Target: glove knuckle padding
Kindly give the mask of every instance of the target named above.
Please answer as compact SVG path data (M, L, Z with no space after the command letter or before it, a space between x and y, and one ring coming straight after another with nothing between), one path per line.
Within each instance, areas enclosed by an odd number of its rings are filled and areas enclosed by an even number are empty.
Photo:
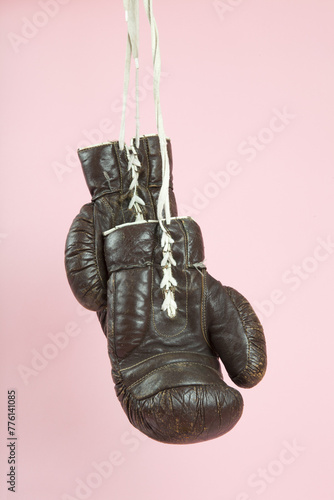
M210 277L209 286L209 306L210 312L209 337L215 350L219 355L229 375L235 384L241 387L250 388L257 384L264 376L267 364L266 345L262 326L250 304L239 292L230 287L223 286L218 282Z
M160 244L161 232L160 225L154 222L118 227L105 238L105 255L109 275L108 286L107 333L108 346L116 392L127 415L132 424L153 439L170 443L190 443L212 439L225 433L234 426L242 414L243 402L240 393L226 384L223 380L217 355L212 351L207 334L207 295L205 270L200 272L193 266L204 259L204 251L200 230L196 223L189 218L173 220L167 228L174 240L173 256L177 264L173 270L173 275L177 281L175 296L178 307L176 317L171 319L161 310L162 294L160 287L162 276L161 262L162 252Z
M103 257L103 238L102 233L96 235L96 229L94 223L94 204L90 203L83 206L79 214L74 220L69 231L67 238L65 252L65 267L69 283L74 294L77 299L84 307L93 311L97 311L106 306L107 298L107 273Z

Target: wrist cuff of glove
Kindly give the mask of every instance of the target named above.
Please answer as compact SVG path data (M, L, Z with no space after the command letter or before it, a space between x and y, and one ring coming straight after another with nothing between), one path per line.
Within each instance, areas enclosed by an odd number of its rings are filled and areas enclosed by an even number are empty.
M121 194L128 192L133 179L131 170L129 170L129 162L126 147L121 151L118 141L104 143L77 150L78 154L88 188L91 194L93 200L107 194L111 194L119 192ZM140 137L140 147L135 149L140 165L138 168L138 183L139 187L152 188L161 186L162 180L162 162L159 138L158 135ZM173 189L172 168L172 153L170 140L167 138L167 149L169 158L170 170L170 188Z

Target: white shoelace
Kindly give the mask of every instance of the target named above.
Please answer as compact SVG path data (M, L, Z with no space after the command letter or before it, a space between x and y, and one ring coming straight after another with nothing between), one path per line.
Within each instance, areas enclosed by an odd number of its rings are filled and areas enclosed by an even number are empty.
M167 141L164 128L161 108L160 97L161 59L159 41L159 37L156 20L155 20L153 12L153 0L144 0L145 9L150 23L151 29L152 52L154 72L154 99L155 105L156 121L160 145L162 160L162 184L159 195L157 210L158 220L163 220L163 212L167 224L170 224L170 214L169 191L170 168L167 147Z
M126 57L124 78L123 101L121 125L119 143L120 149L123 150L125 143L125 120L128 91L131 66L131 58L134 58L136 70L136 147L139 147L140 134L139 133L140 126L139 107L139 0L123 0L125 10L125 14L128 30L126 52Z
M129 149L125 144L127 154L128 162L128 170L131 171L132 177L132 181L130 185L130 191L132 191L132 195L131 200L129 205L129 209L135 208L136 216L136 222L144 220L144 218L141 207L146 204L138 194L139 178L139 170L141 166L136 149L133 142Z
M168 316L172 318L176 316L177 305L175 301L174 290L177 285L177 281L175 279L172 274L172 266L176 266L176 263L173 257L172 252L172 244L175 242L167 231L163 231L162 235L161 244L163 251L163 258L161 262L161 265L163 269L163 278L161 282L160 287L164 294L164 301L161 308L163 311L167 311Z
M169 194L170 167L167 148L167 141L164 128L160 100L161 60L159 42L159 36L156 22L153 12L153 0L144 0L144 5L151 29L152 52L154 73L154 98L156 119L162 162L162 182L157 205L157 215L162 231L161 245L163 250L163 258L161 264L163 271L163 278L160 286L164 295L162 310L167 312L168 316L172 318L176 316L177 305L173 294L178 283L172 275L172 266L176 265L172 255L172 246L174 242L162 221L169 225L171 220ZM139 0L123 0L125 10L128 29L124 83L122 116L119 142L119 146L122 151L125 145L125 119L132 55L134 59L136 68L136 145L138 149L140 140L139 131L140 126L139 111ZM134 190L129 207L136 209L136 222L144 219L141 208L144 203L137 193L139 170L141 166L133 143L131 149L126 148L133 179L130 188Z

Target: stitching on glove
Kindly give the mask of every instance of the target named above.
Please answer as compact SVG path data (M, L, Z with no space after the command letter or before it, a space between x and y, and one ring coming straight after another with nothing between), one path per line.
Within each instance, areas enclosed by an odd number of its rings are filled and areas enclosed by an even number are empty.
M108 189L104 189L102 192L97 194L93 197L92 198L92 202L94 202L105 196L111 195L109 194L115 195L115 194L120 192L120 190L115 188L114 190L113 188L111 192L108 186Z
M184 269L187 269L189 265L189 253L188 255L189 247L189 235L183 219L179 220L176 219L176 222L179 226L184 236L184 248L185 262Z
M204 389L211 387L217 387L221 391L221 383L207 383L203 385L195 384L191 384L185 385L159 390L151 395L147 396L138 397L131 393L127 393L127 388L123 389L126 394L126 398L138 401L145 401L151 399L160 394L167 392L169 393L169 396L171 396L171 392L176 391L180 389L187 389L187 390L191 389L198 393L204 391ZM224 400L226 399L226 395L224 395Z
M113 144L115 151L116 155L117 163L118 168L120 177L120 194L123 195L123 179L121 165L119 153L118 149L116 146L117 142ZM123 207L121 204L121 210L123 218L123 222L125 223L125 217L123 209Z
M147 169L146 184L146 188L150 187L149 186L151 174L152 167L151 169L149 150L148 141L146 137L143 137L143 141L145 157L146 159Z
M115 224L116 224L114 211L111 205L105 197L106 196L103 196L101 201L105 206L110 214L111 214L112 218L112 225L115 226Z
M212 347L208 338L207 333L206 309L206 302L207 280L207 274L205 269L204 268L201 282L202 286L202 290L201 311L201 330L204 338L208 346L212 349Z
M120 267L116 268L112 270L112 273L115 273L120 271L129 270L141 270L145 267L150 267L152 266L156 268L161 266L158 266L154 263L150 261L147 261L142 264L123 265Z
M108 186L111 194L113 193L113 190L111 184L111 179L106 171L103 171L104 176L107 181Z
M147 167L146 184L147 196L150 201L151 207L152 210L155 218L157 217L156 211L154 207L153 198L149 188L151 173L152 168L151 168L149 152L148 139L145 137L143 137L144 150L146 161Z
M93 205L93 230L94 250L94 262L96 267L96 271L103 289L105 291L106 289L105 284L100 273L100 271L97 259L97 241L95 228L95 224L96 220L95 213L96 207L94 203Z
M196 365L201 366L210 370L219 375L219 373L213 368L203 364L195 362L178 362L174 363L169 364L151 371L132 384L127 388L129 390L143 381L147 378L152 374L163 370L167 367L169 368L176 365L183 367L181 366ZM210 385L208 384L203 384L206 385ZM213 384L216 385L220 385L218 384ZM192 385L194 384L190 384L188 385Z
M110 329L109 326L109 312L108 310L107 327L107 336L108 342L111 338L113 344L115 355L116 353L115 346L114 342L115 336L114 313L115 311L115 279L114 275L111 276L111 281L112 285L111 287L112 301L112 305L111 326L111 337L109 334Z
M154 398L160 394L168 393L169 397L171 397L171 393L176 392L180 389L187 389L187 390L191 389L198 394L199 393L210 387L217 387L221 392L221 385L218 381L218 383L213 383L201 385L195 384L181 385L177 387L169 387L166 389L159 389L150 396L143 396L139 397L135 396L132 392L128 393L126 387L122 388L125 394L127 399L138 401L145 401ZM224 401L226 397L224 394Z
M117 373L121 380L124 387L123 377L120 371L119 361L117 353L116 345L115 332L115 316L116 288L116 284L115 277L116 276L112 275L112 291L111 289L112 297L112 306L111 329L111 338L109 335L109 318L107 319L108 331L107 340L112 344L113 352L112 354L113 362L112 361L113 368Z
M232 293L230 292L229 287L224 286L224 288L230 298L230 299L238 313L241 322L243 326L244 332L247 342L247 360L246 365L242 371L238 374L233 377L232 380L233 380L243 375L249 369L250 351L250 342L247 333L247 329L245 325L245 323L241 315L238 307L233 297L232 298Z
M91 145L80 148L78 148L78 152L84 151L87 150L94 148L99 148L107 145L111 145L112 147L113 142L111 141L107 141L109 142L105 142ZM115 140L114 142L116 142Z
M111 279L112 287L111 285L112 303L112 309L111 311L112 313L110 318L110 313L108 309L107 316L107 334L108 350L109 354L110 354L114 355L111 357L115 358L117 357L115 347L115 332L114 317L115 289L115 285L114 276L112 276ZM108 294L108 301L110 297L110 294Z
M214 359L217 359L216 356L206 354L202 353L198 353L189 351L168 351L167 353L163 353L157 354L137 363L136 364L119 370L121 371L125 371L136 367L143 363L160 356L164 356L167 354L180 354L178 353L185 354L193 354L197 355L204 356Z

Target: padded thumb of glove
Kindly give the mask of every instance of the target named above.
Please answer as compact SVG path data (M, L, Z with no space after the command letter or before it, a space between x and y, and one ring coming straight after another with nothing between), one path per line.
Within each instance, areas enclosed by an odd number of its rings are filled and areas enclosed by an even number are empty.
M265 373L267 364L266 344L262 326L249 302L238 292L232 288L224 286L213 278L208 275L208 326L209 340L223 363L232 381L237 385L244 388L251 388L261 381Z

